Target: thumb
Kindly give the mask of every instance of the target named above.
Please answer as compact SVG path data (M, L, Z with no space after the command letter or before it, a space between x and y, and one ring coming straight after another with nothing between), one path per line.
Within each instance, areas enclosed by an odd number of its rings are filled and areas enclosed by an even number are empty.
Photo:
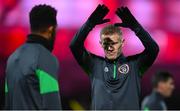
M127 25L123 23L115 23L114 26L121 27L125 27L126 29Z
M102 24L108 22L110 22L110 19L105 19L101 21L97 24Z

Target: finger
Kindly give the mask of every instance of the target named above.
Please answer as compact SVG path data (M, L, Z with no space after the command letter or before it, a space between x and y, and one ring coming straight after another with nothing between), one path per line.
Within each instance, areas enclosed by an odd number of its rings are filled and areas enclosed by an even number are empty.
M103 24L111 21L109 20L111 19L105 19L103 20L97 24Z
M117 12L121 14L122 16L123 10L122 6L121 8L118 8Z
M101 11L105 14L107 14L109 11L108 7L107 7L104 5L102 5L102 7Z
M103 9L107 8L103 3L102 8Z
M120 8L118 8L115 13L121 18L122 18L122 12Z
M109 11L108 7L107 9L104 10L104 14L106 15Z
M108 14L109 10L110 9L106 8L105 9L101 11L99 16L101 16L103 18Z
M96 8L97 9L99 9L101 7L100 3Z
M101 23L103 24L104 23L110 22L110 19L104 19L104 21L103 19Z
M128 18L128 16L130 12L129 12L127 7L122 7L121 12L123 13L121 14L124 20L127 20Z
M128 13L129 13L127 7L123 7L122 10L123 15L125 18Z
M130 19L135 19L135 18L128 8L126 6L125 12L127 17L125 18Z
M129 14L131 14L130 10L126 7L125 8L125 12Z
M125 10L130 11L127 6L126 8L125 6Z
M124 7L123 6L121 10L122 12L123 17L125 14L126 16L125 11L126 13L126 8Z
M127 8L123 6L122 9L123 11Z
M99 12L101 8L101 5L99 4L94 11L95 12Z
M117 8L116 12L119 13L121 13L121 11L122 13L121 8Z
M103 5L102 6L103 13L104 12L106 13L109 12L109 10L107 6Z

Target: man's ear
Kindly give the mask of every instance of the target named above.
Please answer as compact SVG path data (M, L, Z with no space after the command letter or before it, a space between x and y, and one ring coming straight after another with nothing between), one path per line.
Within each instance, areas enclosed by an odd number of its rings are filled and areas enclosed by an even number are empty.
M50 38L52 35L52 34L54 27L53 26L49 26L47 30L47 33Z
M49 26L48 28L48 32L51 33L52 33L54 27L53 26Z
M99 43L101 46L102 47L103 47L102 42L100 39Z
M125 39L122 39L122 46L120 47L124 47L125 41Z

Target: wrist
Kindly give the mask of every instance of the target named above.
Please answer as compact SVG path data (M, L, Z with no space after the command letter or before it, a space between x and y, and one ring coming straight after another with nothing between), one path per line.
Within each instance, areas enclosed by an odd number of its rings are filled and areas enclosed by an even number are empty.
M89 21L88 19L86 23L88 27L92 29L93 28L97 25L96 24L90 20Z
M132 27L131 26L131 30L135 32L136 34L142 29L144 28L139 24L137 24L135 25Z

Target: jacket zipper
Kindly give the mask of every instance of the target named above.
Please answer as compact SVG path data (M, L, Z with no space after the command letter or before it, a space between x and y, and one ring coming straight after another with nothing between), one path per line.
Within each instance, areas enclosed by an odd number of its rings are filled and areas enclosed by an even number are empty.
M114 60L114 66L113 77L115 80L116 76L116 62Z

